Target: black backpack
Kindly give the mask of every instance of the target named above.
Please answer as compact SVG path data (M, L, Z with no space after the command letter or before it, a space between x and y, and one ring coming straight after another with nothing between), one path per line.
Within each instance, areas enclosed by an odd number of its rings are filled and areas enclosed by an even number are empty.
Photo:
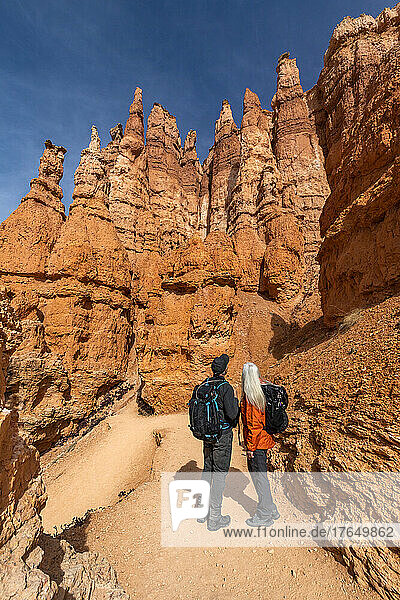
M215 443L220 437L222 433L222 415L218 405L219 388L227 382L211 381L207 379L194 389L195 390L189 404L189 426L194 436L199 439L209 443Z
M284 387L270 383L266 383L261 386L266 399L265 414L265 422L264 429L270 434L282 433L288 426L288 416L286 412L286 409L288 405L288 396Z

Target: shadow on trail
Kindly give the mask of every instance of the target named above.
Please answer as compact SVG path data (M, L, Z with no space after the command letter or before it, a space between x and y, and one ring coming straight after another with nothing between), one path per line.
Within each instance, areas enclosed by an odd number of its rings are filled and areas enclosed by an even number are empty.
M87 544L87 530L90 522L91 514L89 513L83 517L79 519L74 519L72 523L61 532L58 537L65 540L78 552L82 552L89 551L89 548Z
M197 465L197 460L190 460L185 464L181 466L175 474L174 478L175 480L184 479L188 479L186 473L192 473L196 475L191 478L193 479L200 479L202 471Z
M245 493L245 489L250 482L250 477L238 469L233 467L231 467L227 476L224 492L224 497L229 497L242 507L249 515L254 515L257 506L257 502ZM188 479L188 473L190 473L190 479L201 479L202 470L198 466L196 460L190 460L179 468L174 477L175 480L183 480Z
M229 497L239 504L251 517L255 513L257 506L257 502L245 493L245 489L250 482L250 477L244 474L243 472L236 468L231 467L227 476L224 494L225 497Z

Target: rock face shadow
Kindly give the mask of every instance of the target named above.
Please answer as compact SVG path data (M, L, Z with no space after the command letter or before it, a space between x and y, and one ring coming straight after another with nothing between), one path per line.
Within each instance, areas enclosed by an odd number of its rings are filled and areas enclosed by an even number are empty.
M54 600L77 600L75 595L73 595L62 587L63 580L65 573L61 566L64 558L65 552L60 543L60 539L47 534L42 534L39 543L44 552L43 558L39 566L40 569L49 576L51 580L55 581L59 587Z
M271 319L271 328L273 332L273 336L268 347L268 351L275 359L279 360L288 354L304 352L330 339L336 332L335 330L326 326L321 317L308 323L302 327L294 323L287 322L278 314L272 312Z
M88 514L82 518L78 519L74 519L70 525L64 529L57 537L65 540L73 547L75 551L80 553L89 551L89 548L87 544L87 529L89 525L90 519L90 514Z
M39 543L44 552L43 558L40 564L40 569L47 574L59 585L63 581L64 572L61 568L61 564L64 556L64 552L60 544L60 540L56 537L43 533L40 538Z

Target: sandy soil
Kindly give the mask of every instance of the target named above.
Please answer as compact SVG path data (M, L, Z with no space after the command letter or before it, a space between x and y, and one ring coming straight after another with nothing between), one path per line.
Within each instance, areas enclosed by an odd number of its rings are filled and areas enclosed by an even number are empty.
M89 509L106 507L93 513L81 524L66 530L64 536L79 550L97 551L106 557L117 571L120 582L133 598L206 600L239 598L303 600L359 598L366 600L376 600L380 597L371 590L364 590L354 583L344 566L338 563L329 552L323 549L288 548L167 548L160 545L160 473L164 471L199 471L202 465L201 443L193 438L187 426L187 416L180 414L152 417L138 417L131 403L116 415L105 420L84 437L47 455L44 462L44 472L49 498L43 517L45 530L53 534L53 527L71 522L73 517L81 517ZM248 485L244 490L248 503L225 497L223 512L245 520L253 508L254 491L248 478ZM241 471L247 478L244 456L235 436L232 467ZM155 432L162 432L162 443L158 447ZM192 529L206 526L191 522Z

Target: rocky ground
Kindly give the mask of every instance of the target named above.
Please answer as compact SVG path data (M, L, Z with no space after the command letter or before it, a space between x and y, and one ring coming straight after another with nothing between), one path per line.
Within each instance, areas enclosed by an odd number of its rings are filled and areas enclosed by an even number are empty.
M298 332L297 347L291 346L290 352L267 371L267 377L282 383L287 387L291 400L291 425L281 440L280 452L271 461L272 468L293 471L398 471L400 462L399 408L400 392L400 345L399 341L400 321L400 296L394 296L366 310L358 309L345 316L335 330L329 331L319 328L307 329L305 338ZM398 549L350 549L342 551L345 562L360 580L366 580L392 598L400 598L400 566Z
M45 532L51 533L63 524L71 522L73 514L81 518L89 508L104 507L89 514L83 523L70 527L62 534L77 550L99 551L117 571L119 582L133 598L186 598L202 600L217 598L227 599L233 596L263 598L268 594L278 599L315 600L330 597L340 600L349 597L357 599L374 600L378 598L375 593L356 584L344 566L335 560L328 551L321 549L277 548L268 550L264 548L167 548L160 545L160 473L164 471L190 471L196 475L202 466L201 445L188 431L186 414L150 417L137 417L131 404L76 444L73 449L57 458L53 455L45 466L44 477L50 498L43 514ZM254 508L254 491L246 473L245 458L235 436L232 468L242 471L246 477L245 502L227 496L224 500L225 511L231 514L239 526ZM58 560L53 538L43 535L41 543L48 556L54 555L42 568L50 574L57 570ZM154 441L154 432L159 432L163 439L158 447ZM130 465L140 465L143 470L132 470L128 476ZM70 473L71 464L78 465L73 477ZM205 526L193 522L193 527L200 529ZM95 475L88 473L92 467ZM96 480L96 490L92 485Z
M228 597L234 593L303 598L361 596L345 569L326 551L277 550L272 554L258 549L168 550L159 546L159 475L162 470L199 469L201 447L190 437L182 414L139 418L135 406L159 415L184 409L194 381L203 379L213 357L226 351L231 357L230 377L237 386L243 361L254 360L268 378L284 383L290 394L290 426L269 458L271 469L291 471L398 471L400 462L399 405L400 324L399 183L399 139L400 3L377 16L345 17L333 32L317 84L304 93L295 60L286 51L278 60L276 93L268 111L252 91L245 89L240 128L226 99L216 123L214 143L203 165L196 154L196 132L189 131L183 146L175 117L157 102L149 112L145 136L142 91L137 87L124 130L120 123L110 130L111 140L103 149L95 126L76 171L73 201L66 216L61 186L65 148L46 140L38 174L20 205L0 226L0 409L0 563L9 569L0 573L0 584L8 586L4 597L49 600L57 593L67 600L91 594L94 600L126 598L110 565L91 551L99 549L116 568L125 587L138 597ZM370 585L389 600L400 600L400 574L398 549L349 549L335 554L362 585ZM41 454L50 499L43 513L46 532L37 546L41 530L39 514L46 500L34 445ZM228 497L225 504L238 520L246 518L246 508ZM66 540L49 535L73 522L62 535L85 553L78 555ZM243 457L236 447L232 468L244 471ZM201 583L191 573L196 565Z
M40 473L39 457L37 452L32 446L28 446L18 432L17 415L4 409L0 413L1 482L0 525L0 600L81 600L86 597L95 600L128 600L128 596L118 584L115 572L106 559L93 552L77 553L66 540L52 539L53 548L57 548L57 569L53 569L51 575L44 570L49 559L49 552L42 549L38 543L42 532L42 526L39 514L47 499L44 485Z
M326 550L276 549L272 555L264 549L167 549L160 546L159 519L159 475L160 471L199 470L202 464L200 444L188 432L186 415L138 417L132 402L79 441L52 451L44 457L45 478L50 499L43 515L46 530L50 532L77 517L83 517L88 509L106 506L104 510L96 511L82 524L67 531L65 537L80 549L102 549L116 569L126 589L140 597L141 591L149 595L164 590L167 598L187 590L194 578L182 568L186 555L205 572L224 563L220 584L213 582L208 575L207 594L211 595L216 590L227 595L240 586L260 594L265 581L261 578L255 582L247 566L251 561L264 573L267 556L269 573L274 573L275 590L279 597L324 597L328 589L338 598L348 584L355 598L361 594L360 588L351 588L348 572ZM283 382L290 395L290 426L270 455L271 468L279 470L310 470L353 471L396 470L399 463L398 410L400 297L395 296L371 308L355 311L346 317L335 330L328 330L319 322L295 332L280 349L281 359L265 374L269 379ZM337 557L356 577L361 586L373 586L388 598L398 598L400 585L396 550L354 549L342 550ZM246 510L229 497L225 501L226 509L242 523L247 516ZM236 444L232 464L234 469L246 472L244 457ZM321 581L314 581L316 568L327 569L330 575ZM152 569L155 586L152 593L147 583ZM159 432L163 438L159 447L153 432ZM290 568L299 573L299 577L290 576ZM251 495L251 485L246 483L246 494Z

